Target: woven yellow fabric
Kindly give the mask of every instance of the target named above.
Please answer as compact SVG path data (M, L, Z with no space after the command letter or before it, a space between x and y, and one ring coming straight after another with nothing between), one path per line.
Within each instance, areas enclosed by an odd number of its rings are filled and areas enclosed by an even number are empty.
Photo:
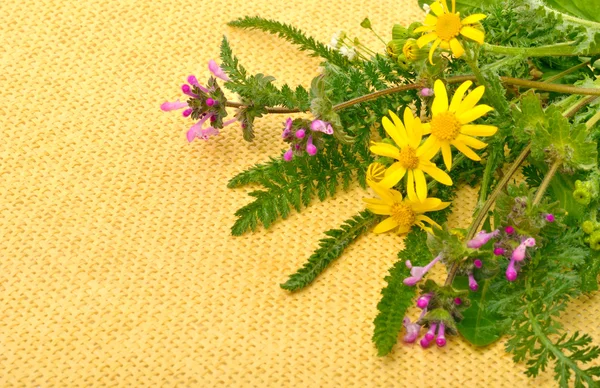
M277 286L310 255L323 231L336 226L362 208L362 189L354 188L274 225L270 230L235 238L228 235L235 209L248 202L247 189L227 190L226 181L235 173L282 150L280 135L284 116L269 117L258 121L256 142L244 143L234 125L209 141L189 144L184 135L191 122L177 114L160 112L160 103L180 97L179 87L189 73L207 77L206 61L217 57L221 35L229 35L233 49L250 71L269 73L290 84L308 84L320 63L273 36L228 28L224 23L239 16L257 14L294 24L326 42L341 27L381 51L380 43L358 24L367 15L381 34L388 34L393 23L420 20L420 11L413 0L271 1L180 1L0 0L0 172L0 386L44 387L111 386L269 387L367 386L546 386L553 383L549 374L530 381L505 353L501 343L479 350L454 337L443 350L398 345L390 357L378 358L370 341L380 288L402 242L392 235L369 235L359 240L308 289L291 295ZM600 297L581 298L563 319L569 330L583 329L599 340ZM452 222L456 225L468 224L476 190L463 188Z

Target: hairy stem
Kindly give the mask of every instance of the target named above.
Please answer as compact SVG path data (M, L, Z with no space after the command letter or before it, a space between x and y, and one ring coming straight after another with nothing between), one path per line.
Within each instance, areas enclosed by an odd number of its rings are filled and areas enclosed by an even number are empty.
M267 113L274 114L282 114L295 113L304 112L298 109L293 109L274 107L267 107L265 108L267 112ZM227 101L226 104L227 107L240 108L245 106L246 105L238 102Z
M595 115L590 118L586 123L586 127L588 130L592 128L600 119L600 110L598 110Z
M531 151L531 144L529 143L522 151L515 161L512 164L507 172L503 177L482 207L470 227L465 238L466 242L472 239L480 225L486 217L489 210L495 201L497 197L520 167ZM459 268L460 263L455 262L450 269L444 285L451 285Z
M568 108L564 111L563 115L568 118L572 117L578 111L584 106L592 102L598 98L598 96L589 96L587 97L582 99Z
M590 60L581 63L565 70L545 80L545 82L551 83L565 76L590 64Z
M546 191L548 186L558 169L562 164L562 160L558 158L554 162L551 166L537 190L532 204L535 206L539 204L543 197Z
M481 46L485 50L497 54L531 57L552 56L578 56L582 54L577 51L576 41L570 42L534 47L515 47L491 45L492 44L485 43Z

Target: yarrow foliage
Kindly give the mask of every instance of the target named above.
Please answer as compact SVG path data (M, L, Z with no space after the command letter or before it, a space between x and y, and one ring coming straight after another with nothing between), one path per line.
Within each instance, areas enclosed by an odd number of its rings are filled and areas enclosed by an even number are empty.
M506 336L506 348L517 362L525 362L528 376L536 376L552 363L558 385L596 387L600 382L600 368L585 366L600 356L600 349L587 334L565 332L556 318L578 295L597 291L600 268L600 169L598 163L600 128L598 65L600 53L600 22L597 11L583 0L496 0L478 3L465 0L420 1L425 14L410 25L395 24L389 35L379 36L376 24L366 17L360 25L383 44L367 47L366 40L338 30L326 45L290 25L258 17L246 17L229 23L233 27L259 30L279 36L322 61L318 74L308 86L276 83L273 76L249 73L240 63L226 38L222 40L220 61L208 61L209 77L202 83L192 74L180 88L185 98L161 104L162 111L179 111L193 122L186 135L188 141L209 139L237 121L245 141L253 141L258 118L274 113L283 118L274 141L281 145L281 153L234 176L227 187L258 186L248 194L253 200L238 210L231 232L235 236L271 226L310 205L316 197L322 202L356 183L374 194L363 194L364 207L338 227L327 231L312 256L280 287L293 292L309 285L355 241L369 233L394 232L405 247L387 276L374 325L373 341L380 357L390 353L400 337L405 344L418 343L424 348L449 346L458 333L475 346L486 346ZM461 230L446 222L451 205L464 209L464 203L451 202L459 186L466 184L479 190L470 227ZM428 277L433 267L444 267L448 273L442 283ZM413 304L421 311L416 317L406 313ZM513 183L521 170L525 181ZM227 99L223 87L236 97Z

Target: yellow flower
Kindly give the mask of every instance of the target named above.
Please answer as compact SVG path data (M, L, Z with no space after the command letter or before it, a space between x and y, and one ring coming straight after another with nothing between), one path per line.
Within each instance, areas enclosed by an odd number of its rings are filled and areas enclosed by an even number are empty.
M438 46L446 50L450 49L455 57L459 57L464 54L464 49L457 37L460 35L473 40L480 44L484 43L484 32L472 26L487 17L485 14L473 14L461 20L459 13L455 12L455 0L452 0L452 12L449 11L446 0L438 0L430 5L431 12L427 14L423 26L416 28L414 32L425 32L426 34L420 37L417 41L418 47L423 47L433 41L432 45L429 52L429 62L433 64L432 57L435 50Z
M467 124L494 110L486 104L476 105L484 94L485 86L479 86L464 97L467 90L472 85L472 81L466 81L458 87L449 105L446 89L442 81L436 80L434 84L435 97L431 108L432 118L430 122L422 125L423 134L431 134L421 147L427 155L435 155L441 147L444 163L449 171L452 166L451 144L467 157L476 161L482 160L471 148L480 149L484 148L488 145L472 136L493 136L499 128L489 125L479 125Z
M367 170L366 178L377 183L384 179L386 169L384 165L380 163L376 162L370 164Z
M381 142L372 142L370 149L374 154L393 158L397 160L385 171L385 178L378 183L383 187L390 188L397 184L406 174L407 177L407 193L409 198L414 201L418 199L424 201L427 197L427 184L424 173L426 173L438 182L447 185L452 185L452 181L448 174L437 167L430 159L434 156L436 152L427 152L421 143L423 133L420 119L413 117L412 111L406 107L404 114L404 126L396 114L389 112L393 122L387 117L383 118L382 123L386 132L397 146Z
M402 234L406 233L411 229L414 224L431 233L431 226L440 227L437 223L422 213L441 210L450 205L450 202L443 202L437 198L427 198L423 201L413 201L409 199L403 199L402 194L398 191L392 189L388 189L372 181L368 181L369 185L381 199L373 198L366 198L362 199L367 203L367 209L376 214L390 216L374 227L374 233L382 233L397 228L397 233ZM426 222L429 226L425 225Z

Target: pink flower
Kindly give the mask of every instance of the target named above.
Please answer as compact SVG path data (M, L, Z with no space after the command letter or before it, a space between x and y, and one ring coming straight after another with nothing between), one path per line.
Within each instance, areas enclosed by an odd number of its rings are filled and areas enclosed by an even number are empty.
M413 286L422 279L425 274L443 257L439 255L430 262L430 263L423 267L414 267L407 259L407 266L410 270L410 277L404 279L404 284L408 286Z
M288 151L286 151L283 157L286 162L288 162L292 160L293 158L293 149L290 148Z
M310 156L314 156L317 152L317 147L313 145L313 139L310 135L307 142L306 151Z
M331 124L322 120L313 120L311 123L311 130L313 131L317 131L330 135L334 132L332 127Z
M406 342L409 343L413 343L417 338L419 334L421 327L421 326L416 323L411 323L411 322L410 318L406 317L403 320L403 324L406 330L406 334L403 339L405 343Z
M468 248L477 249L486 244L491 238L495 238L499 233L499 230L495 230L495 231L488 233L484 231L479 232L475 237L475 238L467 242L467 246Z
M214 74L214 76L221 79L225 81L230 81L230 79L227 75L215 61L211 59L208 63L208 67L210 71Z
M417 307L421 309L426 309L430 301L433 296L433 293L428 293L426 294L421 296L417 301Z
M424 88L420 90L420 92L421 96L428 97L435 95L433 89L429 88Z
M478 287L478 284L474 277L472 272L471 271L468 275L469 283L469 288L473 291L477 291Z

